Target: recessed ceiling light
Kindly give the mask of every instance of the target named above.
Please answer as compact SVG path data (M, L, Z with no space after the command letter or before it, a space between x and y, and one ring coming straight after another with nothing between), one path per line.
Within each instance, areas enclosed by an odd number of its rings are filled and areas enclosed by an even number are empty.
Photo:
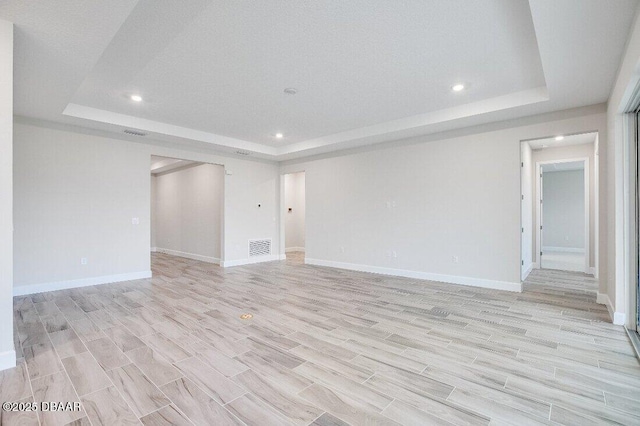
M556 141L560 141L564 139L564 136L561 135L556 137L555 138Z
M279 139L283 138L284 135L281 133L277 133L276 132L275 137Z
M295 95L297 93L297 89L293 88L285 88L284 91L285 94L291 95Z
M452 90L456 92L462 91L465 87L463 84L454 84L456 85L452 86Z
M139 95L131 95L131 100L135 101L136 102L140 102L142 101L142 97Z

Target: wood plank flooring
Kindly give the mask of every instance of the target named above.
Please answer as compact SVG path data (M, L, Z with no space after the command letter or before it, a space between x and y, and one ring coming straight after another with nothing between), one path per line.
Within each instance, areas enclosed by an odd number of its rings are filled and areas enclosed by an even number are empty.
M160 254L152 254L153 279L36 294L14 298L15 338L19 360L17 368L0 372L1 401L46 401L81 402L81 412L21 413L0 412L1 425L115 425L119 424L250 425L417 425L640 424L640 367L622 327L611 325L605 307L595 303L596 281L582 274L534 270L521 294L303 265L299 254L292 254L288 260L224 269L211 264ZM244 312L254 315L250 320L239 319Z

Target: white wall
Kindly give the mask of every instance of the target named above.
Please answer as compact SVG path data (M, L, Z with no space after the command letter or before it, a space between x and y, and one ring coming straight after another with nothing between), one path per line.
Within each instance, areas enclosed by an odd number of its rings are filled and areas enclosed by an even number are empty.
M284 186L285 196L285 248L291 251L304 250L305 246L305 172L298 172L284 175L285 182ZM293 209L289 212L289 208Z
M65 282L93 277L127 274L150 275L149 250L149 213L150 199L149 156L143 146L122 141L105 139L86 135L17 124L15 128L14 174L15 180L15 257L14 270L16 287L48 283ZM139 218L140 225L132 225L132 218ZM81 264L81 258L87 258L87 265Z
M153 252L156 249L157 239L156 240L157 216L157 178L155 175L151 175L150 182L151 193L150 197L150 248Z
M600 163L600 168L599 175L601 180L604 173L602 167L606 164L600 161L596 161L594 148L594 144L576 145L564 146L534 150L532 160L535 164L539 162L583 158L589 158L589 184L590 188L589 195L589 219L590 223L589 228L589 266L595 268L596 264L596 221L598 216L596 213L596 203L599 199L596 196L596 164ZM538 208L538 204L533 202L534 214L534 221L533 225L534 231L534 255L539 252L538 231L540 225L537 221L537 214L535 209ZM607 202L606 197L599 197L600 204L598 212L601 218L606 207L603 203ZM533 175L534 194L536 194L539 179L535 176L536 170L534 166ZM601 260L603 259L602 254L607 249L599 247ZM598 143L602 144L604 139L600 134ZM600 271L598 271L601 277L603 265L599 264ZM601 232L606 231L606 228L601 228Z
M278 247L279 181L278 167L272 163L232 158L164 146L150 145L106 137L99 133L42 124L20 119L15 124L15 150L14 155L15 177L15 295L55 288L108 282L119 277L141 276L149 271L150 223L150 155L156 155L223 165L233 174L225 177L225 235L222 257L229 264L248 263L248 240L252 238L271 238ZM140 218L140 226L131 224L132 217ZM88 257L88 265L80 265L80 257ZM259 260L276 259L276 255Z
M13 24L0 19L0 360L0 370L14 367L16 362L13 333L13 300L12 296L13 274L13 153Z
M640 21L636 10L636 16L608 103L607 111L608 143L606 149L599 150L606 155L607 169L610 171L605 182L601 183L606 197L607 209L606 215L601 222L601 226L607 229L607 238L601 241L601 245L605 247L609 255L607 259L600 262L606 262L608 274L604 277L607 285L600 287L599 300L607 305L616 324L623 324L635 328L633 317L635 303L632 288L635 284L633 251L629 247L630 236L633 232L630 225L633 220L628 212L630 198L625 195L625 183L629 180L628 166L630 158L625 153L634 139L628 135L623 118L635 89L640 83Z
M522 267L522 280L524 280L532 268L534 260L533 252L534 248L532 222L533 224L533 182L532 184L534 166L532 160L532 149L528 142L521 142L521 160L522 164L521 171L521 191L522 195L521 210L521 217L522 239L521 245Z
M304 161L290 161L281 166L281 173L306 170L307 233L306 252L307 262L513 290L520 288L521 241L520 210L521 197L520 176L520 141L550 136L599 130L605 132L604 111L601 106L551 114L455 132L416 138L387 145L384 149L365 149Z
M224 187L224 168L218 165L202 164L182 169L173 170L156 176L156 205L155 209L156 244L157 250L217 263L220 259Z
M543 227L543 251L558 248L585 249L585 211L584 170L571 170L569 171L552 171L543 173Z

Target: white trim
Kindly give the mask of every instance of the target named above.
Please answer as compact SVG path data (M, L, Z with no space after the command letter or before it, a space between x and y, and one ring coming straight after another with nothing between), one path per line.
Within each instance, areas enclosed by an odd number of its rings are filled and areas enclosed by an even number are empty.
M616 325L625 325L626 319L626 314L621 312L614 312L613 319L613 324Z
M578 253L585 253L585 249L583 248L562 247L558 247L548 246L547 247L543 247L542 250L544 252L548 251L557 252Z
M585 247L584 252L585 256L583 272L590 271L590 185L590 163L589 157L580 157L574 158L540 161L535 163L535 167L536 173L535 177L536 187L535 212L536 224L535 228L536 234L536 242L535 263L541 265L540 251L544 251L543 245L541 225L542 219L541 199L542 195L541 174L541 165L548 164L554 164L580 161L584 162L584 187L585 213ZM594 246L596 253L599 248ZM599 208L597 205L593 207L597 210ZM594 267L597 269L597 265Z
M600 304L604 304L606 306L611 320L614 325L624 325L626 320L626 315L623 313L614 311L608 294L598 292L596 301Z
M285 249L285 253L292 252L305 252L305 247L290 247Z
M522 292L522 283L491 280L469 277L438 274L419 271L405 270L365 265L340 262L326 260L305 258L305 264L330 267L357 271L419 279L455 284L518 292Z
M15 350L10 350L0 353L0 370L5 370L11 368L16 367L16 354Z
M220 266L224 267L228 267L239 266L258 263L273 261L281 260L281 256L277 254L273 255L258 256L260 257L242 259L223 261L220 262Z
M277 255L279 256L279 260L286 260L286 254L279 254L281 255Z
M19 296L31 294L58 290L83 287L97 285L142 279L153 277L151 271L141 271L138 272L110 275L63 281L46 283L32 284L28 285L14 286L13 293L14 296Z
M522 277L522 281L525 281L528 276L532 271L534 268L535 265L532 261L524 271Z
M158 251L157 247L151 247L150 250L152 252L156 252Z
M533 262L533 264L532 264L534 269L541 269L540 266L541 265L537 262Z
M201 261L209 263L220 264L220 259L218 258L206 256L185 252L168 249L156 247L156 251L162 253L175 256Z

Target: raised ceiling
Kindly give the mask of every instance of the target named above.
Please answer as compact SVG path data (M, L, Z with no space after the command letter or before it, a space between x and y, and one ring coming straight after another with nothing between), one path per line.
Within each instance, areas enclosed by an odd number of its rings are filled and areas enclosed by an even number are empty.
M498 0L471 2L466 0L392 1L353 0L247 1L93 0L54 2L6 0L0 3L0 18L15 22L15 113L23 116L118 132L126 128L145 131L148 140L168 141L230 152L249 151L253 156L280 160L528 115L606 102L636 8L636 0L603 1L599 0ZM450 87L458 82L466 85L462 92L453 92ZM132 102L131 94L141 94L143 102ZM298 94L286 95L283 90L294 86Z
M585 133L570 135L562 135L562 140L557 140L555 136L533 140L527 141L532 149L536 150L555 147L576 145L591 144L595 142L597 137L597 133L593 132L591 133Z

